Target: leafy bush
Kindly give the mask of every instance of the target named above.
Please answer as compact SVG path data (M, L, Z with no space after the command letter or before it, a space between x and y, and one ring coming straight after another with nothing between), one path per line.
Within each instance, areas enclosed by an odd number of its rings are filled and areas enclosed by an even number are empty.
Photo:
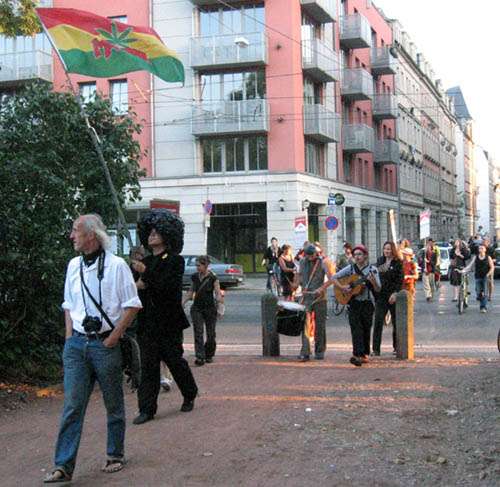
M116 212L97 157L75 99L71 94L53 92L46 84L32 84L20 93L3 101L0 107L0 268L0 374L10 369L44 376L44 370L57 362L64 331L63 316L60 306L63 298L64 277L67 263L74 253L68 237L73 219L79 214L92 212L99 213L108 225L116 222ZM140 145L133 137L142 130L132 117L114 115L108 100L98 97L86 106L87 113L101 140L104 154L121 202L138 200L140 191L139 179L143 174L138 165L142 155Z

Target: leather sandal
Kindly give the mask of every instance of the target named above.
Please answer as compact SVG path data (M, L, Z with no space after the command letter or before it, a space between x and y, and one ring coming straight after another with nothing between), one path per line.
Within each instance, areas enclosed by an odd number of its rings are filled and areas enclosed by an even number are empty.
M124 468L125 463L124 459L114 458L109 458L104 465L101 470L106 473L114 473L120 471Z

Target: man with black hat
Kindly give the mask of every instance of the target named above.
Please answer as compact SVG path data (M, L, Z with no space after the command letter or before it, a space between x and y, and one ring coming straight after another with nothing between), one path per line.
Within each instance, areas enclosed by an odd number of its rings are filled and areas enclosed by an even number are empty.
M302 287L303 297L303 303L306 307L308 314L308 319L313 320L314 341L315 355L315 360L323 360L326 349L326 331L327 301L326 292L322 291L318 291L322 286L325 281L325 275L329 278L332 276L331 269L327 258L321 256L318 247L312 244L308 244L304 249L304 257L300 262L300 267L298 277L299 283ZM299 358L300 361L305 362L310 360L310 340L305 331L302 334L302 346Z
M160 362L163 361L168 367L184 398L181 411L188 412L192 410L198 389L188 363L183 357L183 331L189 324L182 306L182 280L185 264L183 257L179 255L183 248L184 224L180 218L165 209L155 209L147 213L140 221L138 225L139 236L142 244L151 250L152 255L146 256L142 262L133 261L132 266L140 275L137 285L144 308L139 314L137 335L141 351L142 379L138 391L139 415L133 420L134 424L142 424L153 419L157 409L157 401L160 388Z

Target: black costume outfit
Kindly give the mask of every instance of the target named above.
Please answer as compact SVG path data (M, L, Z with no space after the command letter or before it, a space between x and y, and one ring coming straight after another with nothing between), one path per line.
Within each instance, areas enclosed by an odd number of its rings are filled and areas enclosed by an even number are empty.
M284 297L288 297L292 295L293 291L292 286L294 275L293 273L285 272L281 268L281 279L282 293ZM292 270L295 268L295 264L293 260L289 261L285 259L283 259L286 268Z
M470 252L463 246L461 246L460 251L463 257L456 255L456 251L454 247L450 251L450 260L451 264L450 283L451 286L461 286L461 275L457 270L462 269L466 266L466 262L470 257Z
M183 257L176 255L169 255L166 251L156 256L151 255L144 258L143 262L147 268L141 277L147 288L139 292L143 307L139 314L137 336L141 351L142 369L142 379L138 391L139 412L144 414L155 415L157 408L157 400L160 388L160 362L163 361L169 369L183 396L185 401L191 401L196 397L198 389L188 363L183 357L183 330L190 326L182 306L182 279L185 265Z
M192 280L192 287L195 297L190 312L193 324L194 334L195 355L198 360L211 360L215 354L216 348L216 331L217 311L216 302L214 298L214 285L218 278L213 272L209 271L207 275L201 280L199 273L194 273L191 278ZM206 341L204 344L204 325L206 328Z
M389 299L392 294L399 292L402 288L404 280L404 275L402 261L393 258L386 272L380 271L380 267L387 263L384 255L377 260L377 266L379 270L381 282L381 291L376 295L375 314L373 336L373 350L375 354L380 354L383 327L386 314L390 310L392 321L393 331L392 335L393 341L393 348L396 349L396 320L395 303L390 305Z

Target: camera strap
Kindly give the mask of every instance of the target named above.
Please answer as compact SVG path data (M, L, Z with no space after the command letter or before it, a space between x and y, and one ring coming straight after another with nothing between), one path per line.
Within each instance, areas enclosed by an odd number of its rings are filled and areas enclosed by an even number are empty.
M85 298L85 290L92 302L99 312L101 316L113 330L115 327L107 314L102 307L102 300L101 287L104 271L104 266L105 252L102 252L98 259L98 270L99 292L99 302L95 299L90 290L85 282L83 272L83 257L80 261L80 275L82 291L82 295L86 312L87 314L87 308Z

